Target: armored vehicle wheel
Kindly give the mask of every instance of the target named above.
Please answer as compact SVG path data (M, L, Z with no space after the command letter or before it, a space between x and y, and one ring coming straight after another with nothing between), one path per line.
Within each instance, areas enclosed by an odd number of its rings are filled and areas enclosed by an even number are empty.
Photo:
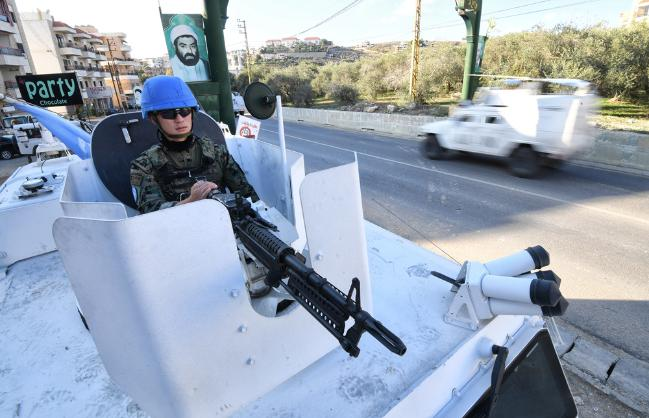
M447 156L448 150L440 145L437 138L436 134L427 134L426 139L423 144L424 155L430 159L441 159Z
M516 176L526 178L530 178L534 177L539 173L541 166L540 161L540 157L534 149L529 146L521 145L512 152L509 159L509 164L511 172Z
M2 150L0 153L0 159L5 160L9 160L13 157L13 153L9 150Z

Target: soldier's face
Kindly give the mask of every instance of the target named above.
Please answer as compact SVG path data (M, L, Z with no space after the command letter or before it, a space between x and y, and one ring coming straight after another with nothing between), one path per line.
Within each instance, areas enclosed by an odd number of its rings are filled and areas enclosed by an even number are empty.
M157 114L154 116L163 133L169 140L177 142L182 142L191 134L192 128L192 114L183 117L180 113L177 112L174 119L166 119Z
M199 57L196 40L191 36L179 36L175 41L176 53L179 59L184 65L189 66L194 66L198 63Z

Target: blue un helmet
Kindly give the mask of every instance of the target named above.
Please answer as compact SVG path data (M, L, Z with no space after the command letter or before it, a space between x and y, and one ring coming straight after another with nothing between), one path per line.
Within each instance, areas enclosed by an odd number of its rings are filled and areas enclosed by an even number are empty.
M150 112L167 109L173 109L187 107L193 108L195 111L199 110L198 102L185 82L178 77L163 75L150 78L145 81L141 97L141 108L143 117L145 120Z

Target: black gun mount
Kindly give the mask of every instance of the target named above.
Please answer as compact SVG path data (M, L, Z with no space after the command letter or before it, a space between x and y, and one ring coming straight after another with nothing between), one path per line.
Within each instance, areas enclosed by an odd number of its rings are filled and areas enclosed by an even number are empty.
M271 232L278 230L275 226L262 218L252 209L250 203L237 194L228 194L213 192L208 197L221 202L229 211L235 234L248 251L269 270L264 280L267 286L276 287L281 286L335 337L337 338L342 348L353 357L357 357L360 352L358 345L362 334L366 331L392 352L402 356L406 351L406 347L402 341L382 324L361 308L360 291L360 280L353 278L348 294L344 293L305 264L305 257L285 243ZM345 334L345 323L351 317L354 321L353 325Z

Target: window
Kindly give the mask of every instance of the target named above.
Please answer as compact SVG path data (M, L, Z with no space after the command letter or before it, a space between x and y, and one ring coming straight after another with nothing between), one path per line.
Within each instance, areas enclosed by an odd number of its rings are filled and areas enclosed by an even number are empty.
M473 122L473 118L474 119L472 115L460 115L456 117L456 120L460 122Z
M104 86L103 81L100 80L99 83L99 85L103 87Z
M490 124L497 124L501 122L501 121L500 117L496 116L486 116L485 119L485 123Z

